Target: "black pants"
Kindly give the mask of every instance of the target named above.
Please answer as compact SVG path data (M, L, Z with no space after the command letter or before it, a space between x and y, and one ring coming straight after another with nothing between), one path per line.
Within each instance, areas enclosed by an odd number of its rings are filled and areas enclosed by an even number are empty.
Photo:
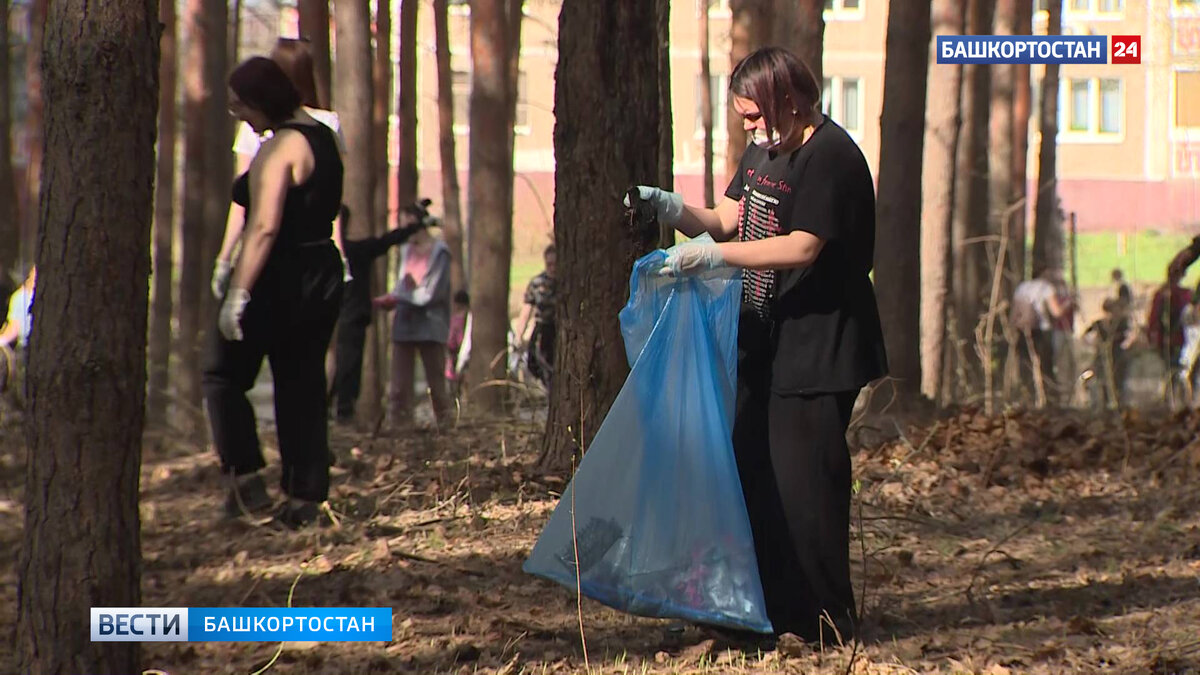
M1059 404L1060 392L1056 375L1056 357L1053 330L1032 330L1018 334L1018 353L1020 358L1021 380L1032 398L1036 398L1036 388L1034 356L1036 356L1047 403L1052 406Z
M551 384L553 373L556 336L556 324L552 322L537 322L534 327L531 334L529 351L527 355L529 371L548 388Z
M335 414L339 420L348 420L353 418L356 404L361 389L363 358L366 335L369 324L358 320L338 322L335 352L335 371L333 393L335 404Z
M791 632L808 641L822 639L827 643L848 642L856 631L857 617L850 575L849 548L851 481L851 460L845 436L858 390L803 396L780 395L770 390L770 350L748 353L739 348L739 377L733 444L751 526L767 612L777 634Z
M333 244L273 252L253 290L242 321L244 340L226 341L214 327L210 354L204 370L203 384L212 434L224 472L242 475L265 467L257 432L254 411L245 394L253 387L265 356L273 373L276 425L282 464L281 490L293 498L322 502L329 494L329 456L324 359L337 318L342 294L341 263Z

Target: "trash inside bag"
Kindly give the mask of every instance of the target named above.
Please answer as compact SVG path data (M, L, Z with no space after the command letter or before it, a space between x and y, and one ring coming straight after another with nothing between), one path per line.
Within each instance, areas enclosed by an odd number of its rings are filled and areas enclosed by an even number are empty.
M766 614L752 538L731 441L736 379L736 335L742 288L740 271L728 268L680 278L658 277L666 253L657 251L637 260L631 278L630 300L619 316L631 371L524 566L525 571L568 587L612 607L636 615L674 618L766 633L773 630Z

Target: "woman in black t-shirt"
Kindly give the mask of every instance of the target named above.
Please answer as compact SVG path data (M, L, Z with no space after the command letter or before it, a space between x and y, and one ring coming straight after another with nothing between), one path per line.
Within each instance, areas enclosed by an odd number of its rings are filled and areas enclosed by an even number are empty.
M733 441L754 538L768 615L777 633L791 632L807 640L849 641L858 624L849 572L850 458L845 435L856 398L863 385L886 374L886 361L876 301L869 275L873 262L875 225L874 184L861 150L841 127L819 112L819 88L810 70L798 57L780 48L763 48L751 54L734 69L729 82L734 108L753 137L722 200L714 210L684 205L681 195L639 185L639 196L654 203L660 219L692 238L708 232L717 243L686 242L670 250L662 273L674 275L696 273L722 265L744 268L744 298L739 330L738 394Z

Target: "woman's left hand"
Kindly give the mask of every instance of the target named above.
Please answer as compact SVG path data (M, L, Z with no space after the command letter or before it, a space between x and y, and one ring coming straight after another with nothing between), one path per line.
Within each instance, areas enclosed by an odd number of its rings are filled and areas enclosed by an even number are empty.
M672 247L667 252L667 257L659 271L660 276L677 276L697 274L720 267L725 264L719 245L715 243L686 242Z
M235 287L229 290L219 311L218 322L219 331L227 341L241 341L244 336L241 321L250 299L250 293L244 289Z

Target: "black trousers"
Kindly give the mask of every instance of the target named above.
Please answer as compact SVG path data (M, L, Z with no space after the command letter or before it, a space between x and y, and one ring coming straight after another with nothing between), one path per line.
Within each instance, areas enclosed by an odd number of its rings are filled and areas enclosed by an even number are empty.
M273 252L254 289L242 320L243 341L226 341L214 327L210 351L202 379L212 436L225 472L242 475L265 467L256 428L255 414L246 394L253 387L265 356L269 361L273 376L276 425L282 464L281 490L290 497L312 501L324 501L329 495L329 454L324 359L338 315L342 293L341 262L333 244Z
M554 355L556 340L556 324L552 322L537 322L532 330L530 340L530 348L526 358L530 372L547 387L551 386L554 364Z
M770 391L771 349L749 353L739 348L739 377L733 443L754 541L767 612L777 634L791 632L806 640L837 644L839 638L847 643L856 632L857 616L850 576L849 549L851 483L851 460L845 436L858 390L814 395L783 395Z
M338 321L335 351L335 370L333 390L335 413L339 420L348 420L353 418L356 404L361 389L363 358L366 335L369 324L356 321Z

